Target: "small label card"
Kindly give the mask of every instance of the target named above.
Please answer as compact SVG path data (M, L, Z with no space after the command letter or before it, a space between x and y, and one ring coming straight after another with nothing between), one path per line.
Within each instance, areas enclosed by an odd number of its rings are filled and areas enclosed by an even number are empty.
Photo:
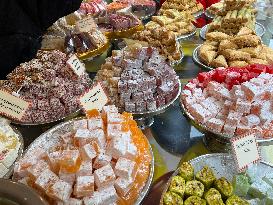
M29 103L18 97L14 96L6 91L0 90L0 113L8 117L10 117L17 120L20 120L23 116L26 110L29 106Z
M231 141L233 151L235 158L237 162L238 169L239 171L243 171L246 168L254 163L258 162L260 160L260 156L256 139L254 131L253 133L248 133L248 134L237 137L232 138Z
M81 63L81 62L77 57L75 54L71 56L67 61L67 63L78 76L81 76L85 71L85 67L83 63Z
M82 19L76 22L76 30L80 32L88 32L92 30L92 29L96 29L97 27L97 25L94 20L92 16L88 16L88 17Z
M103 106L107 104L109 100L109 99L103 87L100 82L98 82L84 94L80 97L80 102L84 109L85 110L90 110L95 109L102 110Z

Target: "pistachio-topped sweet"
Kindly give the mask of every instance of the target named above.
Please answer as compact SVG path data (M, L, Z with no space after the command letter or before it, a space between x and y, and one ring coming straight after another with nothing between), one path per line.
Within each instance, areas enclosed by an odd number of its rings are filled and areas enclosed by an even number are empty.
M194 169L192 165L188 162L182 162L182 163L179 168L179 175L185 179L186 181L193 180L194 176Z
M171 179L170 188L169 186L169 191L173 192L177 194L182 197L184 196L185 188L185 184L186 184L184 179L180 176L175 176Z
M212 169L207 166L204 166L203 169L201 169L198 173L197 171L196 178L196 179L203 183L206 189L209 189L212 185L216 178Z
M193 181L189 181L186 183L185 194L187 196L195 196L202 197L204 192L204 186L201 182L196 180L191 180Z
M226 202L226 205L250 205L249 202L248 202L245 200L239 197L239 196L234 195L230 197L229 197Z
M226 199L226 198L230 197L233 193L233 187L231 183L226 179L226 178L222 177L218 179L214 182L214 187L221 193L222 197Z
M214 188L210 188L212 189L209 189L207 193L205 194L205 198L208 204L209 205L224 205L224 203L221 197L221 195L219 191Z
M189 197L185 200L184 205L206 205L206 201L203 199L197 196L191 196Z
M177 194L170 191L169 191L165 193L163 197L163 201L164 205L183 205L183 199Z

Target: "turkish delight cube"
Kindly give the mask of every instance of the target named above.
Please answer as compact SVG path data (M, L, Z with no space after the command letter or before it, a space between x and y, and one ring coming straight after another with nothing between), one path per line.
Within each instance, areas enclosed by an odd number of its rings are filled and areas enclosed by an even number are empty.
M52 185L59 179L57 175L49 169L45 169L39 176L36 180L35 183L36 186L42 190L45 191L49 188L48 187Z
M61 160L60 161L60 167L64 170L76 169L78 166L79 161L80 157L80 153L78 149L77 151L76 149L74 150L65 150L62 152L62 156L63 156Z
M73 193L77 198L89 196L93 194L94 192L94 176L78 176L76 179L76 184L75 184Z
M58 200L65 201L69 199L72 192L72 185L62 180L58 180L51 186L50 186L46 192L48 196L56 200Z
M103 129L103 122L101 118L92 118L87 120L88 125L88 129L91 130L99 129Z
M156 98L157 109L158 108L164 106L166 104L164 96L160 95L159 94Z
M242 116L242 114L232 110L231 109L228 115L226 120L226 124L233 126L234 126L236 127L240 121Z
M260 123L261 122L259 117L253 114L249 114L251 115L248 115L242 118L241 120L242 124L243 124L249 127L253 127L259 125Z
M134 161L121 157L120 157L117 162L115 168L115 172L116 176L122 177L128 179L134 179L134 178L136 174L137 169L136 164Z
M236 128L237 127L229 124L225 124L223 128L223 133L229 135L234 135Z
M100 153L96 158L94 162L94 168L97 169L98 169L110 163L112 158L111 156L105 153Z
M60 204L59 203L55 205L82 205L83 205L83 201L80 199L70 198L64 202L60 202Z
M40 160L37 162L38 163L32 166L27 169L28 175L30 177L35 180L37 178L38 178L41 173L46 169L50 169L49 164L44 160Z
M192 94L190 90L185 89L181 92L183 93L181 94L183 98L189 97L193 95Z
M82 161L79 169L76 174L77 178L79 176L92 176L92 161Z
M114 105L107 105L109 106L105 106L102 108L102 112L101 113L103 114L101 114L104 119L106 119L107 115L110 113L118 113L118 110L116 106Z
M186 84L184 88L185 89L192 91L191 92L196 88L196 84L190 82Z
M216 91L214 96L219 99L231 100L229 99L231 99L231 95L228 89L224 87L223 87L218 90Z
M136 92L138 88L138 84L136 80L129 80L128 83L128 90L131 92Z
M70 173L65 170L61 169L60 168L59 174L59 178L64 181L72 185L73 185L76 179L76 174L74 173Z
M217 132L221 132L222 129L224 125L224 121L220 119L212 118L210 119L206 122L206 125L211 129Z
M137 93L133 93L132 96L132 100L135 102L143 100L144 96L143 92L135 92Z
M112 186L114 184L115 180L115 174L110 164L108 164L94 171L94 173L95 183L98 188L106 187L108 186Z
M263 92L261 88L249 82L246 82L242 83L242 89L245 93L246 97L249 101L257 100L258 99L262 96Z
M131 179L127 179L119 177L118 177L115 182L114 186L117 191L117 192L120 196L124 196L129 192L133 185L133 182L135 182Z
M190 111L194 118L200 122L200 123L204 123L212 117L211 111L210 113L207 109L203 108L200 104L195 104L191 107L192 109Z
M69 144L73 144L73 133L72 132L68 132L60 136L62 140L63 143L68 145Z
M132 160L134 160L136 157L138 153L137 147L131 142L130 141L127 145L127 149L125 155L126 158Z
M85 197L84 200L84 204L87 205L95 205L93 204L99 205L103 205L110 204L108 205L115 204L118 198L116 191L113 185L108 187L95 192L94 193L92 197Z
M90 160L94 159L97 155L97 153L94 147L95 146L93 146L90 144L86 144L80 148L81 159L82 158L84 160Z
M135 103L136 107L136 112L143 112L147 110L146 103L145 101L140 101Z
M237 99L236 103L235 108L237 112L246 114L250 113L251 107L251 103L241 99Z
M133 113L136 111L136 104L132 102L125 102L125 111Z
M262 78L253 78L249 81L252 83L257 86L263 86L266 82L266 80Z
M150 111L156 110L157 106L156 108L156 101L154 100L150 100L148 101L147 102L147 110Z
M107 150L110 156L111 155L114 159L118 159L118 158L125 155L126 154L127 146L127 142L121 137L116 137L112 139L109 143L107 148L109 149Z
M235 175L233 178L232 182L234 189L234 193L239 196L244 197L245 197L248 192L250 185L248 179L248 177L244 175Z
M107 134L106 138L109 140L111 140L111 139L121 135L121 132L122 128L121 124L108 124L107 127Z
M243 135L247 133L251 130L251 128L247 126L242 124L243 123L239 123L237 126L236 131L236 135L241 136L239 135Z
M267 184L267 183L262 180L257 180L259 181L256 181L252 184L251 185L248 192L251 196L262 199L266 197L267 193L268 190L272 189L271 186Z
M118 124L116 123L120 124L123 120L122 115L118 113L108 113L107 118L107 123L110 124L108 123L113 124Z
M56 151L54 152L50 152L48 155L48 161L52 170L56 173L58 173L60 166L60 162L63 156L63 155L62 151Z
M266 174L263 178L263 180L273 188L273 174L271 173L266 173Z
M92 129L91 134L90 142L94 142L93 141L97 143L101 149L105 147L105 144L106 140L104 131L101 129L95 129L97 130L93 130Z
M88 128L87 121L88 120L84 119L82 120L78 120L74 121L73 126L73 130L75 130L75 131L79 129L87 129Z

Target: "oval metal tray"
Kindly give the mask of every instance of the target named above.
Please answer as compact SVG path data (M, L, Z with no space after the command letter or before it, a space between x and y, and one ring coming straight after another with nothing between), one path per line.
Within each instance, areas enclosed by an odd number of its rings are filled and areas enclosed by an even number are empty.
M52 147L57 145L55 144L59 144L62 143L61 137L60 136L68 132L72 131L73 127L73 123L78 120L83 119L83 117L81 118L76 118L69 121L58 124L42 134L32 142L23 154L23 156L37 148L42 148L48 150ZM140 205L143 200L148 193L152 183L154 172L154 157L153 153L152 148L147 138L146 139L150 148L150 152L152 160L151 160L149 176L145 185L141 192L140 191L139 196L135 203L135 205ZM15 178L12 179L16 180Z
M208 66L203 63L202 62L200 58L199 57L199 50L202 45L200 45L196 47L193 52L192 57L193 61L198 65L206 69L211 70L215 68Z
M261 24L257 22L255 24L255 31L256 35L260 36L261 37L265 34L266 30L264 26ZM202 40L206 40L206 34L208 25L203 26L200 30L200 37Z
M213 154L208 154L200 156L189 161L192 165L194 168L195 173L201 170L206 165L213 169L216 176L216 178L224 177L228 180L231 181L234 175L238 174L238 172L236 166L236 161L232 156L232 155L225 153L215 153ZM257 175L261 177L265 175L265 173L270 173L273 171L273 167L271 165L264 162L259 163L252 166L258 166ZM161 196L160 205L163 205L163 196L166 191L167 191L170 184L171 180L172 177L178 175L179 170L177 169L170 178L166 184L166 185Z
M212 14L207 10L206 9L204 13L207 18L207 19L212 20L214 19L215 15Z
M196 18L196 19L200 17L201 17L204 12L202 9L201 11L199 11L193 14L194 18Z
M183 111L192 122L192 123L199 131L204 132L211 133L215 135L215 137L216 137L223 141L229 142L230 139L235 136L225 134L218 132L215 131L200 123L196 120L186 108L183 102L181 101L180 100L181 109L182 107ZM257 138L256 140L258 144L262 146L273 145L273 137L270 139L265 139Z

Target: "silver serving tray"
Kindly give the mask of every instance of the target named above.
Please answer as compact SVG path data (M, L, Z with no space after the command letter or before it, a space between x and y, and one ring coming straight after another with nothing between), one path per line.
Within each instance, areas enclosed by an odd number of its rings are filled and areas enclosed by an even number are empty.
M11 166L8 168L9 170L3 177L4 179L8 179L12 176L14 168L15 162L19 160L22 156L24 148L24 140L22 135L18 130L18 129L13 126L11 126L13 130L17 135L20 143L20 147L19 148L17 157Z
M208 154L200 156L189 161L192 165L194 169L195 174L202 169L206 165L213 169L216 176L216 178L225 177L227 180L232 181L233 176L237 174L238 174L238 172L236 166L236 160L234 160L233 156L229 154L225 153L215 153L213 154ZM258 177L262 177L267 173L271 173L273 170L273 166L264 162L259 163L252 166L258 166L258 168L257 173ZM163 205L163 196L166 191L167 191L170 184L171 180L172 177L178 175L179 170L177 169L171 176L166 184L161 196L160 205Z
M82 119L84 117L80 118L73 119L69 121L61 123L53 127L39 136L39 137L34 140L24 152L22 157L23 157L29 153L33 152L36 148L42 148L46 150L48 150L52 147L62 143L62 140L60 136L64 134L73 130L73 126L74 122L75 121ZM150 166L150 171L149 176L145 185L141 192L140 191L139 196L135 204L136 205L140 205L143 200L148 193L152 183L154 172L154 157L151 145L150 144L147 139L150 149L150 153L152 158ZM16 180L15 176L13 179Z
M212 14L207 10L206 9L204 13L206 17L210 20L214 19L215 15Z
M192 58L194 62L195 63L200 66L206 69L211 70L215 68L208 66L203 63L199 57L199 50L202 45L200 45L196 47L193 52L192 57Z
M230 135L224 134L220 132L216 132L216 131L209 128L207 126L200 123L196 120L186 108L186 107L182 101L181 99L180 103L181 107L183 110L183 111L188 117L192 122L192 123L199 131L207 133L211 133L215 135L215 137L219 138L219 140L229 142L229 140L235 135ZM273 145L273 137L270 139L265 139L257 138L256 140L259 145L264 146Z
M194 25L194 31L188 34L186 34L178 36L177 37L176 39L179 41L189 39L195 35L197 31L197 29Z
M260 36L261 37L265 34L266 30L264 26L261 24L257 22L255 22L255 31L256 35ZM206 25L202 27L200 31L200 37L202 40L206 40L206 34L208 25Z
M201 17L204 12L202 9L201 11L197 11L199 12L193 14L194 18L196 19L200 17L200 15Z

